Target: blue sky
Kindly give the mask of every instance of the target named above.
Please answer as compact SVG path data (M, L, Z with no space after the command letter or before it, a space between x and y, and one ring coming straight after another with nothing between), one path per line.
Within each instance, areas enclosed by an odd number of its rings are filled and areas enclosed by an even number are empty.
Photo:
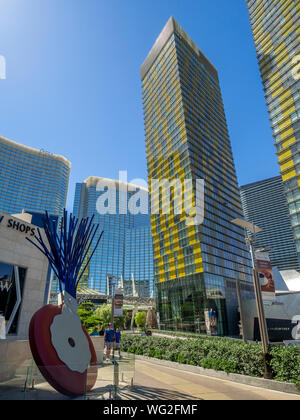
M66 156L72 163L72 167L67 207L71 210L75 184L91 175L117 178L120 170L128 170L128 181L136 178L146 178L146 164L140 76L140 66L171 14L176 19L218 69L226 114L239 183L243 184L278 175L279 170L250 28L245 0L50 0L0 0L0 54L6 58L7 68L7 80L0 80L0 135L30 146Z

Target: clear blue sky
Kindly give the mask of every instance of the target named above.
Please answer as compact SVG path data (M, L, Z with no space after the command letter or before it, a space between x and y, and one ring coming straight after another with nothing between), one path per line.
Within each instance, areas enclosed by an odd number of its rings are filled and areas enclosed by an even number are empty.
M146 165L143 118L141 98L140 66L167 21L172 14L218 69L239 183L243 184L278 175L279 171L252 38L245 0L12 0L0 0L0 55L5 56L7 63L7 80L0 80L0 135L30 146L66 156L72 163L68 202L67 208L71 209L75 185L91 175L118 178L118 170L128 170L128 181L134 178L146 178Z

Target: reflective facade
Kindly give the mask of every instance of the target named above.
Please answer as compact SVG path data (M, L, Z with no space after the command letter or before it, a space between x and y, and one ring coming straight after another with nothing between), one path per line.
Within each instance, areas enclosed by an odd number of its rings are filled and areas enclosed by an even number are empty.
M7 264L0 261L0 316L3 316L5 320L10 326L8 334L16 334L18 325L20 310L20 302L18 308L18 309L14 316L13 312L15 307L18 302L17 290L17 286L20 292L20 301L22 300L26 275L26 269L22 267L16 267L16 268L12 265ZM17 279L16 276L16 269L17 271Z
M146 226L136 226L133 228L125 230L125 248L124 283L125 293L129 295L133 295L132 278L132 273L134 277L135 286L138 296L144 297L148 297L152 296L154 283L153 264L152 235L151 234L150 217L148 217L148 222Z
M61 215L66 202L71 164L66 158L28 147L7 139L0 137L0 210L11 214L21 213L24 208L28 211L43 212L46 210L51 214L56 215Z
M95 216L94 222L99 224L104 233L98 248L93 257L90 264L85 273L81 282L81 286L90 288L106 294L110 291L107 287L107 277L118 278L119 283L123 282L125 294L132 294L132 276L135 283L136 290L139 296L151 296L153 288L153 255L150 222L149 214L132 214L128 209L128 205L137 192L142 193L148 203L148 191L140 187L114 180L96 177L90 177L83 183L76 184L73 213L78 218ZM104 194L110 194L111 202L106 204L116 203L105 214L98 213L99 203ZM99 188L99 181L104 188ZM127 192L124 196L124 188Z
M205 183L204 209L205 215L203 225L187 226L185 213L176 214L173 201L170 215L163 214L161 203L159 214L151 214L152 233L154 244L154 273L158 307L162 324L169 328L179 328L203 332L207 329L205 321L208 313L217 313L217 334L222 335L238 335L236 280L240 280L244 299L254 294L251 282L249 255L245 243L242 230L230 222L242 214L239 192L218 78L218 74L215 68L173 18L171 18L158 38L141 68L149 185L153 179L179 180L183 183L187 179L204 179ZM196 204L195 187L192 193L192 204Z
M287 198L292 227L299 259L300 251L300 4L299 0L248 0L247 3L264 89L266 99L273 131L273 135L282 177L284 190Z
M242 205L245 217L249 221L260 227L263 230L256 235L256 248L269 248L272 266L276 267L280 270L299 270L300 268L294 239L290 221L287 203L283 191L283 183L280 175L272 178L242 186L240 189Z

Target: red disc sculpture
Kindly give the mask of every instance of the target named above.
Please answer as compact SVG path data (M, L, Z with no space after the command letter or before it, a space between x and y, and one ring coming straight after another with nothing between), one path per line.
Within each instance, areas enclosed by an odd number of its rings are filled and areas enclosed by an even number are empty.
M51 386L59 392L71 397L80 396L91 390L97 380L97 359L93 344L77 313L78 305L76 299L77 286L101 239L103 232L99 236L91 253L91 247L99 227L92 224L93 218L82 219L80 223L71 215L67 224L67 212L64 211L60 234L57 233L54 224L50 222L47 212L44 223L44 228L48 245L39 230L34 242L27 238L35 246L46 256L59 281L62 301L61 305L47 305L38 310L32 317L29 328L29 339L31 351L35 362L41 373Z

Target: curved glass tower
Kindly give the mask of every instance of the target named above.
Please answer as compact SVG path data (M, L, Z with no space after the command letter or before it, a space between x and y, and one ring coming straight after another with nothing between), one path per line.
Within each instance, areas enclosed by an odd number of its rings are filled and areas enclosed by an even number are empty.
M296 0L247 0L249 14L264 90L272 127L274 140L283 183L284 192L286 196L298 257L300 264L300 34L300 2Z
M242 230L230 222L234 219L241 217L242 211L237 181L217 70L174 19L170 18L141 67L141 77L142 83L149 185L153 179L185 182L187 180L205 180L204 215L203 224L188 226L186 213L178 214L174 205L170 214L166 214L162 211L151 216L152 233L154 245L154 271L158 310L161 316L161 324L165 324L168 328L182 328L193 331L207 331L206 319L211 314L217 314L217 327L213 330L220 335L238 335L236 282L240 280L243 297L252 293L250 262L244 239ZM193 201L194 206L196 193L194 188Z
M23 209L35 212L42 213L46 210L53 215L61 215L66 202L71 164L65 157L29 147L0 136L0 210L9 213L21 213Z
M132 214L129 210L130 201L137 192L141 193L148 203L148 190L132 184L100 177L89 177L85 182L76 184L73 213L78 218L94 216L94 222L99 224L104 234L87 270L82 279L80 286L91 288L107 295L111 292L109 285L110 279L115 279L119 283L123 283L125 294L131 295L134 288L133 279L137 294L142 297L151 296L153 288L153 258L150 219L149 214ZM105 214L99 214L100 201L107 206ZM105 193L107 200L103 199Z

